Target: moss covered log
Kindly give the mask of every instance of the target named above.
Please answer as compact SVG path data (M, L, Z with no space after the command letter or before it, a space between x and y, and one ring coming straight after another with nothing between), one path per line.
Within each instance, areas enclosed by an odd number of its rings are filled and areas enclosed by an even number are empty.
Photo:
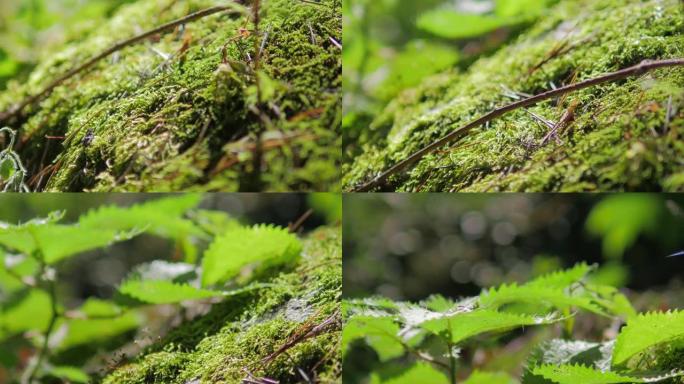
M539 104L526 110L518 109L475 130L454 145L426 156L414 167L391 178L387 189L401 191L603 191L629 190L652 191L684 191L684 68L662 68L634 78L599 85ZM346 154L344 188L351 189L451 131L496 108L529 94L537 94L552 88L595 77L649 60L684 57L684 7L679 0L575 0L560 1L522 35L490 56L476 61L464 73L455 69L429 78L419 87L405 91L388 105L370 126L363 142ZM552 122L558 121L567 109L576 102L575 122L552 139L542 143L549 129L529 112Z
M253 190L283 191L296 190L339 190L341 95L341 53L338 44L342 37L341 0L322 0L318 2L261 0L259 34L255 33L250 2L207 0L139 0L118 10L107 23L71 39L61 50L43 53L44 58L25 82L11 82L0 96L0 111L8 111L27 97L38 93L56 78L120 41L191 13L216 5L231 6L231 11L205 17L124 48L59 86L42 101L26 108L19 118L3 122L19 132L20 140L16 147L28 170L28 185L34 191L158 191L181 190L224 191ZM258 147L262 148L263 156L260 167L253 159ZM261 53L258 72L254 62L256 46Z
M341 383L341 358L339 348L341 325L340 305L341 295L341 229L336 227L316 230L307 236L300 261L294 269L275 273L270 279L262 279L273 287L240 296L215 305L208 314L178 327L131 362L116 369L102 381L107 384L162 383L166 384L239 383L248 378L266 378L278 380L282 383L307 382L306 378L323 383Z

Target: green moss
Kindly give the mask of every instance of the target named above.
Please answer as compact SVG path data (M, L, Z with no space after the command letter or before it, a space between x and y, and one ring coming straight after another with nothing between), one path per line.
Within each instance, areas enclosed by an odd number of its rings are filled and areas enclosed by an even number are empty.
M261 362L289 341L292 336L299 334L309 325L321 323L339 310L341 295L341 236L339 228L324 228L311 233L307 238L300 263L292 270L275 272L265 282L274 284L274 288L261 290L216 304L208 314L178 327L132 362L113 371L102 381L107 384L122 383L175 383L184 384L198 379L202 383L240 383L248 371L256 377L266 377L279 380L283 383L302 382L298 368L308 375L315 374L320 382L341 382L341 359L338 347L341 327L336 326L314 337L302 340L267 364Z
M32 189L52 191L154 191L183 190L232 191L254 188L252 179L253 133L263 123L249 107L256 104L255 89L256 78L248 62L255 40L261 45L264 36L244 35L252 27L248 10L238 15L215 15L187 24L184 32L177 31L156 36L145 42L128 47L56 89L46 100L28 110L27 116L14 124L22 133L21 155L28 165ZM341 92L341 53L329 39L342 40L341 0L324 0L318 5L286 0L263 0L261 30L268 34L263 45L261 66L264 74L271 78L272 94L260 111L272 120L265 137L273 145L265 152L262 170L262 190L339 190ZM0 111L42 89L53 79L121 39L221 2L210 0L173 1L139 0L116 13L107 24L99 26L90 33L76 38L60 51L48 53L26 82L10 84L8 90L0 95ZM66 140L47 140L46 136L65 136Z
M579 102L575 123L555 141L543 146L538 145L549 128L539 125L524 109L516 110L472 132L454 146L427 156L408 172L391 178L390 189L402 191L528 191L683 190L684 154L684 71L681 67L658 70L636 78L605 84L568 94L566 98L542 103L528 110L556 122L572 100ZM540 18L539 22L514 42L504 47L490 57L480 59L465 72L449 71L427 79L421 86L406 91L390 103L369 128L375 132L363 144L363 152L344 166L344 188L351 188L442 136L497 107L511 102L504 89L533 94L558 86L591 78L636 64L643 60L684 57L684 12L681 2L674 0L657 1L617 0L564 0ZM549 53L566 41L573 49L549 59ZM530 70L548 59L538 70ZM669 102L671 117L666 119Z

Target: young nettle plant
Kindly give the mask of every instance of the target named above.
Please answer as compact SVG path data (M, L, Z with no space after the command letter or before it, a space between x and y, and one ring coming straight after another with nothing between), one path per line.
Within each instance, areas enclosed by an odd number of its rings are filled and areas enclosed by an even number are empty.
M89 382L89 375L79 368L57 364L52 358L72 348L91 343L105 342L138 328L143 320L139 307L153 304L170 304L199 299L218 299L265 287L252 277L267 268L286 264L298 258L302 249L301 241L286 229L270 225L243 226L223 212L196 210L201 199L200 195L183 195L151 201L127 208L109 206L90 211L71 224L62 224L63 214L59 213L17 225L0 222L0 257L3 267L0 271L0 345L19 338L35 350L20 380L24 384L44 382L51 377L70 382ZM59 293L60 263L86 251L97 249L137 236L146 233L174 240L184 256L183 262L155 261L138 266L118 287L118 295L112 300L89 298L78 309L67 308ZM198 249L200 240L209 244L200 258ZM251 265L252 274L242 273Z
M565 338L547 341L538 346L529 358L521 382L525 384L558 383L562 384L587 383L597 384L678 381L684 372L684 311L637 313L626 297L613 287L588 283L586 276L594 268L582 263L570 269L540 277L522 285L512 284L484 290L480 295L455 302L441 296L434 296L420 303L397 302L380 298L346 301L343 306L346 322L343 334L343 353L346 359L357 348L364 344L376 352L380 366L371 373L370 383L457 383L461 348L474 338L486 334L501 333L519 328L561 323ZM625 320L626 324L615 340L600 342L572 340L575 314L585 312L599 316ZM518 383L507 374L475 371L464 382L469 384L484 383Z

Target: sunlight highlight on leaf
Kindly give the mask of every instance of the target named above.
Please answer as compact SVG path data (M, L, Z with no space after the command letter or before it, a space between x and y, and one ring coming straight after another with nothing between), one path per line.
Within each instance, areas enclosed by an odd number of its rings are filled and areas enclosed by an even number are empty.
M296 236L289 233L287 229L270 225L258 225L253 227L242 227L231 229L221 236L217 237L204 254L202 282L204 286L217 284L237 276L245 266L255 265L265 266L289 263L298 257L302 249L302 244Z

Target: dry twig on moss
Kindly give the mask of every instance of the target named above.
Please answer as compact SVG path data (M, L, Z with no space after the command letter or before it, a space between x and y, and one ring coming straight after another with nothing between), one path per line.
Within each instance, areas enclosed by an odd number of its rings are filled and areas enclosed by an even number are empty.
M427 155L447 144L452 143L462 138L472 130L513 110L533 105L548 99L603 83L609 82L640 75L655 69L666 67L684 66L684 58L660 60L646 60L634 66L555 89L524 99L517 101L496 109L470 122L415 152L403 160L394 165L368 182L353 188L351 192L367 192L384 185L389 177L400 172L414 164Z
M339 330L341 326L341 313L338 309L319 323L311 322L307 322L300 328L280 347L274 352L261 360L261 366L268 366L271 362L291 348L302 342L328 332L335 330Z
M26 98L13 106L9 110L4 112L0 112L0 123L5 122L10 119L16 117L28 106L38 102L48 95L57 87L67 80L88 69L93 66L101 60L129 46L144 40L159 33L166 32L179 26L220 12L232 10L236 10L230 6L215 6L197 12L155 28L115 44L104 51L65 73L53 81L39 92Z

